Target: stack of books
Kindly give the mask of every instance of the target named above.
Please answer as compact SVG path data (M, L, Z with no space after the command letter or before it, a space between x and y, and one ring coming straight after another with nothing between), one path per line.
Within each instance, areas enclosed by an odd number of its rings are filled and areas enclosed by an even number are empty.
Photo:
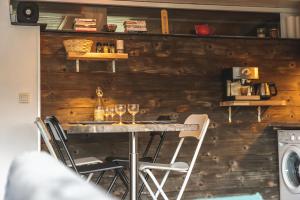
M142 20L127 20L129 21L124 21L124 31L127 32L147 32L146 21Z
M81 31L92 32L96 32L97 30L97 26L96 19L91 19L79 18L75 18L74 23L74 30L79 32Z

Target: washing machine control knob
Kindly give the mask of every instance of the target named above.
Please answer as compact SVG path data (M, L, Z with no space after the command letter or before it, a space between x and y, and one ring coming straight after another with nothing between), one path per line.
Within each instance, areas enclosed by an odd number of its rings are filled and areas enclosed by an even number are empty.
M295 135L291 135L291 138L290 138L293 142L295 139Z

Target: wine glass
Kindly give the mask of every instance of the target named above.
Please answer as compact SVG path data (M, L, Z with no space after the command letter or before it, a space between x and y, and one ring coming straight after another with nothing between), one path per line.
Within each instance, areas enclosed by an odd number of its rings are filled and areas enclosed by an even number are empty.
M115 111L119 116L119 120L120 120L118 124L121 124L119 125L123 124L122 121L122 116L126 111L126 105L124 104L118 104L116 105L115 106Z
M109 112L111 117L112 122L113 120L113 119L116 113L115 112L115 107L114 106L110 106L109 108Z
M132 124L135 124L135 116L139 111L139 104L128 104L127 109L128 107L128 111L132 116Z
M109 107L105 107L104 113L105 119L107 122L109 120L110 112L110 111Z

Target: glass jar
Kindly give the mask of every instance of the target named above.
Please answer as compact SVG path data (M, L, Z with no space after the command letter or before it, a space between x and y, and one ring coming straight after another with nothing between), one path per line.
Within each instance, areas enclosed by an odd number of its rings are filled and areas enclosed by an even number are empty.
M278 38L279 37L279 33L277 28L272 28L269 30L269 34L271 38Z
M257 28L257 37L260 38L265 38L266 36L266 28Z

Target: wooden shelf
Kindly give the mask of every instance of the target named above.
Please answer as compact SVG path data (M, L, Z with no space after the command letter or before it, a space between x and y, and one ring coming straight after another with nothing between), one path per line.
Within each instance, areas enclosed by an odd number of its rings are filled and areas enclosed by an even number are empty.
M285 106L287 105L287 101L285 100L261 100L257 101L253 100L254 101L226 101L220 102L220 106L222 107L237 106Z
M151 33L134 33L114 32L77 32L73 30L45 30L44 33L62 34L64 33L68 34L85 35L94 35L115 36L134 36L155 37L183 37L187 38L212 39L242 39L261 40L263 41L268 40L272 41L289 40L294 40L299 41L299 39L285 38L277 38L275 39L267 37L265 38L259 38L255 36L240 36L220 35L202 36L198 36L194 34L171 34Z
M83 54L71 52L67 54L67 59L70 60L96 60L109 61L113 60L128 59L128 54L124 53L85 53Z
M75 60L76 62L76 72L79 72L79 67L80 69L79 62L80 60L89 61L111 61L112 63L112 72L115 73L116 71L115 61L117 60L128 59L128 54L126 53L78 53L71 52L67 53L67 59L70 60Z
M253 107L257 107L257 121L260 122L261 122L261 107L272 106L285 106L287 105L287 101L285 100L254 100L250 101L224 101L220 102L220 106L223 107L228 107L228 120L230 124L232 121L232 107Z

